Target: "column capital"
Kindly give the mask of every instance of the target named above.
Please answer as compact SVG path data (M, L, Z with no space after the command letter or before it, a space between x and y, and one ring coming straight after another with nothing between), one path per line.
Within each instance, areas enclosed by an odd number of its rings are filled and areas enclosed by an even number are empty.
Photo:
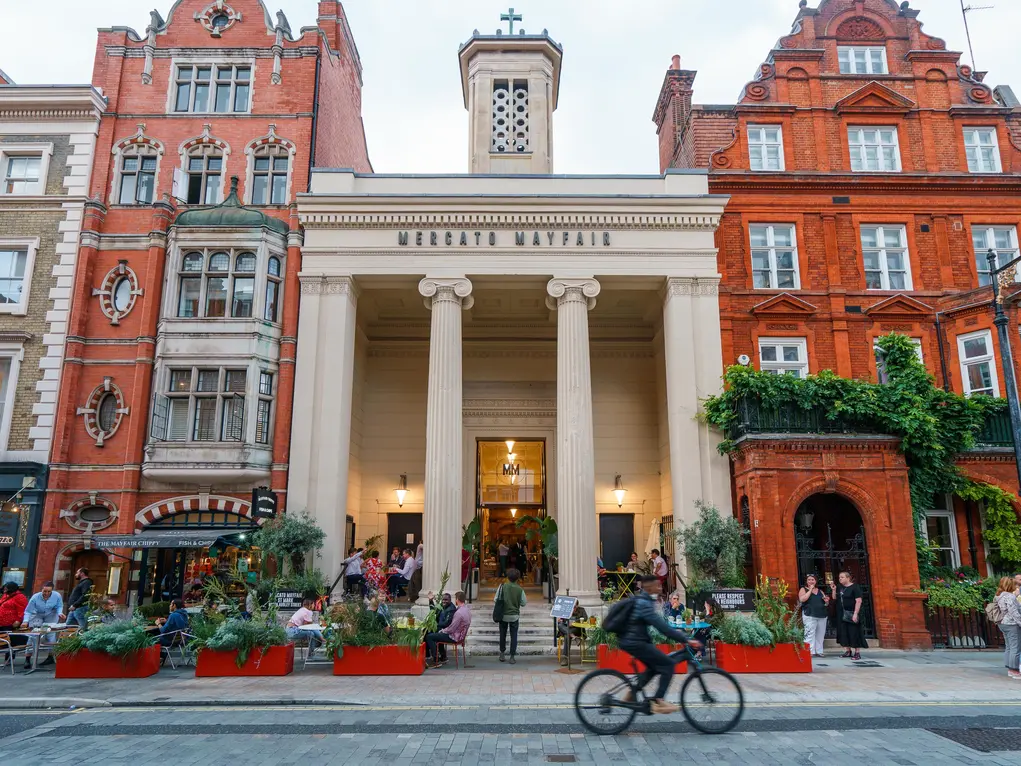
M418 289L420 293L424 298L424 303L427 309L432 309L435 302L451 302L459 304L462 309L469 309L473 306L474 300L471 294L473 286L469 279L463 277L449 278L434 278L426 277L420 281Z
M596 297L600 294L601 286L598 281L593 278L552 278L547 285L548 297L546 301L547 308L556 309L568 302L584 302L590 311L596 304Z
M302 295L318 295L341 294L357 297L358 293L357 285L352 277L348 276L303 275L299 274L300 291Z
M714 296L718 294L720 280L718 277L706 278L680 277L667 277L665 288L665 296L667 300L677 296L692 296L705 295Z

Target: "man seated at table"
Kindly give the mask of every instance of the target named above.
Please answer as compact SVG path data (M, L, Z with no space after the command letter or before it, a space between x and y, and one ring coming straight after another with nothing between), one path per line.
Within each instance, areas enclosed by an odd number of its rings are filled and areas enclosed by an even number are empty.
M345 567L344 571L346 588L348 593L352 593L357 587L363 599L367 594L366 581L362 572L363 558L365 552L364 548L357 548L351 547L349 551L348 557L341 562Z
M33 629L41 628L45 624L58 624L63 622L65 618L63 600L60 594L54 591L52 581L45 581L43 585L41 591L33 595L29 600L25 610L22 622L24 626ZM45 636L46 643L53 644L58 639L55 631ZM54 657L50 654L40 665L49 665L54 663ZM31 654L26 653L25 668L31 667Z
M471 623L471 612L465 601L465 593L459 590L454 596L456 607L451 623L445 630L430 633L425 636L427 656L437 657L438 647L444 644L458 644L464 641ZM439 667L441 663L435 660L431 662L427 661L427 667L432 668Z
M189 624L188 615L185 610L184 601L178 597L170 601L168 618L157 618L155 621L160 631L159 644L163 647L168 648L173 645L174 641L179 639L180 632L187 631Z
M393 568L390 576L388 580L388 589L392 598L396 598L402 589L407 587L411 580L416 568L415 560L409 548L403 550L403 564L400 570Z
M450 593L444 593L441 598L439 607L436 607L433 602L433 594L430 592L429 597L430 608L437 609L437 632L441 633L445 631L450 625L456 612L456 607L453 602ZM440 643L438 646L439 657L431 659L437 660L439 664L443 664L447 662L446 647L445 643Z
M106 624L117 621L119 616L116 613L117 602L113 597L107 596L101 601L98 615L101 623Z
M311 609L315 599L307 598L302 601L302 607L293 614L286 624L286 635L291 639L304 637L308 639L308 653L311 657L319 645L325 642L324 638L315 615ZM301 626L309 626L304 628Z
M664 608L665 616L670 620L682 620L686 611L682 605L679 593L675 592L670 595L669 603Z
M581 605L577 601L569 619L557 618L557 625L558 634L564 637L564 650L561 656L560 664L566 666L571 649L572 637L584 638L584 629L571 626L574 623L579 623L587 620L588 616L586 611Z

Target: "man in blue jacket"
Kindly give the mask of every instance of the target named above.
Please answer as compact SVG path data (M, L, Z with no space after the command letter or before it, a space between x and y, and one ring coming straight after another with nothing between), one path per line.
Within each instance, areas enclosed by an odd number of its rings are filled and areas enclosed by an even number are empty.
M632 598L633 604L626 628L619 636L619 646L624 651L645 664L646 669L638 678L637 687L643 689L659 674L659 685L651 701L651 712L655 714L666 714L678 712L678 706L664 700L675 670L675 662L654 645L649 632L650 627L681 644L688 644L694 649L700 648L702 643L689 638L683 631L671 627L664 618L656 600L661 591L661 580L655 575L645 575L640 578L641 590Z
M181 631L187 631L189 626L188 617L183 600L175 597L170 603L168 619L157 618L156 622L160 630L159 645L169 649L178 638Z

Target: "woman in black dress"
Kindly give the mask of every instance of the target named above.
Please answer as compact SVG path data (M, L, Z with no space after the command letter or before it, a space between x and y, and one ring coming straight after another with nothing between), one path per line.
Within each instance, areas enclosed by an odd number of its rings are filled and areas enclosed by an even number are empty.
M861 611L863 600L863 592L860 585L854 583L849 572L844 571L839 574L839 588L835 583L831 583L831 590L837 600L837 642L846 649L842 657L857 660L861 659L859 648L868 648L864 635L861 619Z

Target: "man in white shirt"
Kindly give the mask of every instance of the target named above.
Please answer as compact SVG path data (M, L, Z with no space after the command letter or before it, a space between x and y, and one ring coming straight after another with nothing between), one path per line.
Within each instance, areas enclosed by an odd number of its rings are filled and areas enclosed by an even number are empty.
M415 560L412 556L410 549L404 549L403 554L403 564L400 570L393 568L388 581L388 589L392 597L396 598L401 588L406 588L410 582L416 570Z
M411 581L411 586L408 591L409 601L414 601L418 598L422 585L424 555L423 554L423 543L419 542L414 559L416 568Z
M660 581L663 593L667 592L667 585L668 567L666 562L657 548L652 550L653 573Z
M363 598L367 595L365 579L362 573L362 558L364 554L364 548L351 548L349 551L349 557L341 562L346 565L345 574L345 580L348 593L354 592L355 586L359 588Z

